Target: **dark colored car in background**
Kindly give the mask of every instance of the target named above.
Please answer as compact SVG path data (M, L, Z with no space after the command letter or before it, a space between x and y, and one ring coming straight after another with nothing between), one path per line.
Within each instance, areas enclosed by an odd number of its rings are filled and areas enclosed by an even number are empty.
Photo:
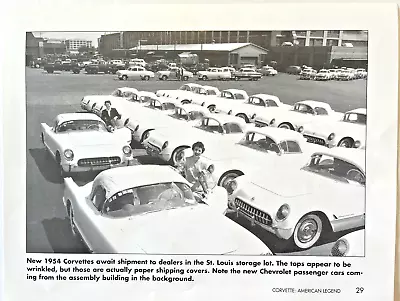
M53 63L46 63L44 66L44 70L48 72L49 73L54 73L54 71L71 71L75 74L81 73L80 72L80 67L79 67L77 62L65 63L60 62L62 61L57 61Z
M85 69L86 73L91 74L103 73L108 74L116 74L118 70L122 70L126 68L125 67L121 65L107 64L108 63L104 64L91 64L86 66Z
M299 75L301 71L301 67L299 66L290 66L286 68L285 72L289 74Z

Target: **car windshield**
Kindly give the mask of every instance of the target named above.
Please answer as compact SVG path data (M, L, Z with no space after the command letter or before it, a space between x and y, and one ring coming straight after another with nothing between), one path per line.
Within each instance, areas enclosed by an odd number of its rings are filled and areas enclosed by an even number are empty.
M248 133L238 144L245 146L258 151L280 153L281 151L277 144L276 143L273 139L267 136L257 133Z
M239 133L243 133L243 131L239 124L230 122L232 123L225 123L223 126L224 132L227 134Z
M56 131L58 133L74 131L100 131L106 132L107 130L105 125L102 121L96 120L69 120L71 121L66 121L57 126Z
M367 116L364 114L350 113L346 113L343 118L344 123L345 122L354 123L365 125L366 125L367 120Z
M171 110L175 109L175 105L173 103L167 102L163 104L162 105L162 110Z
M175 108L175 112L170 116L178 119L187 121L191 121L198 120L204 117L204 116L201 112L197 111L192 111L188 112L180 108Z
M196 86L196 89L194 91L196 94L205 95L207 94L207 91L203 88L197 88Z
M221 97L229 99L234 99L234 95L230 92L226 91L224 91L221 93Z
M209 90L207 90L206 94L209 95L217 95L216 91L211 89Z
M328 71L326 70L321 70L318 72L323 73L328 73Z
M297 104L295 105L293 110L301 113L312 114L314 114L314 111L312 107L308 105L304 104Z
M190 88L188 86L184 85L180 87L179 90L186 91L190 91Z
M193 193L188 185L183 183L168 182L170 183L160 183L132 188L121 191L115 194L107 200L102 211L106 214L113 217L124 217L169 210L197 205L198 203L195 199Z
M303 170L319 174L326 177L339 181L347 183L356 183L360 185L365 185L365 174L355 165L341 159L326 155L322 154L316 154L311 157L310 161L303 169Z

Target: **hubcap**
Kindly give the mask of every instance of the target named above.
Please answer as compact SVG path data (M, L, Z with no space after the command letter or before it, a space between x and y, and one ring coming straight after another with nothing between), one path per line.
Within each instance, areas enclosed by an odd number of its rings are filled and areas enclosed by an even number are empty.
M350 148L350 143L347 141L343 141L342 143L341 141L340 147Z
M311 219L306 219L300 226L298 232L298 238L301 243L306 243L311 241L315 236L318 230L318 226L315 220Z
M183 150L179 150L181 151L176 152L174 156L173 161L175 165L181 161L184 155L184 151Z
M223 181L221 186L226 189L230 188L229 187L230 182L232 182L236 177L232 175L225 177L225 179Z

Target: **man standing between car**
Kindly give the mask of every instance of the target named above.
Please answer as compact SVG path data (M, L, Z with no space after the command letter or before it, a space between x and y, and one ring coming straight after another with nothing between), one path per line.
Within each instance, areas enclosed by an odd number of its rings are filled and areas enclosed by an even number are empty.
M105 102L106 109L103 110L101 114L101 118L105 123L108 128L112 130L113 129L115 128L117 119L121 119L121 115L119 113L116 109L111 107L111 101L107 100Z

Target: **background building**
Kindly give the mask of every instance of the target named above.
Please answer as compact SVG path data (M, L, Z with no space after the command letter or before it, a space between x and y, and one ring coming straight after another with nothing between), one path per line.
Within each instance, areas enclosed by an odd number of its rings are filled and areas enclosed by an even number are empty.
M88 40L76 39L69 39L71 40L66 40L66 46L68 51L73 51L77 50L82 47L92 48L92 41Z
M167 59L175 59L184 52L189 52L192 54L197 54L200 61L208 59L211 66L226 66L233 65L238 67L244 64L249 64L258 65L265 61L268 52L266 49L251 43L216 43L212 44L184 44L162 45L142 45L134 47L129 50L137 54L141 57L146 57L146 55L151 54L151 56L159 57L161 55Z

